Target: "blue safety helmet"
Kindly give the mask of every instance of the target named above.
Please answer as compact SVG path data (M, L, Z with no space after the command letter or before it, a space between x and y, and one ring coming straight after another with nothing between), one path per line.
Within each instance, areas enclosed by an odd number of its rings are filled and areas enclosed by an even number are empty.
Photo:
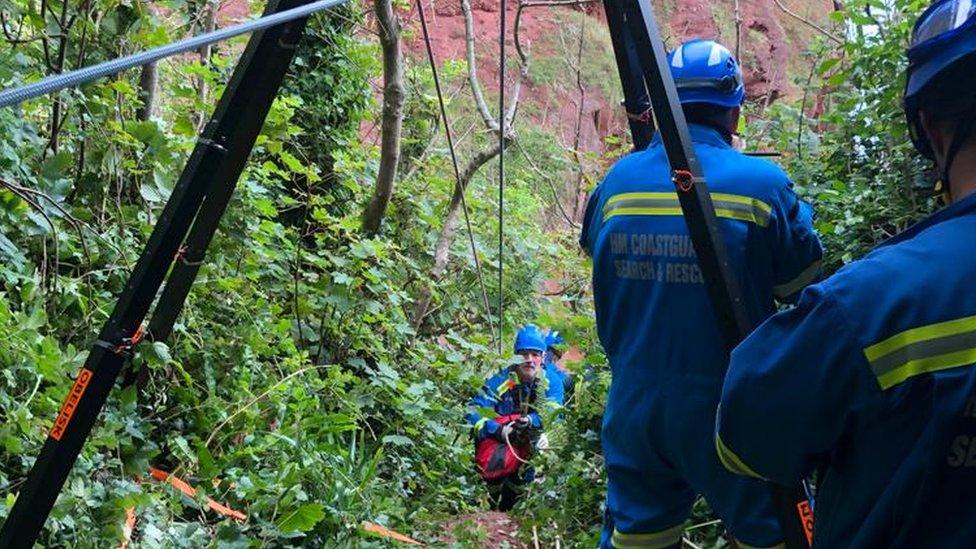
M533 350L542 353L546 352L546 346L545 337L539 327L533 324L528 324L519 329L516 335L514 346L514 351L517 353L524 350Z
M707 103L729 108L741 106L745 97L745 90L741 68L729 50L720 44L711 40L697 39L685 43L679 46L669 54L668 61L678 92L680 104L695 103Z
M554 330L550 330L547 334L545 340L546 345L547 349L552 348L556 348L560 346L565 345L565 340L558 331Z
M939 77L958 62L976 53L976 0L937 0L924 11L915 24L907 54L909 63L904 97L906 114L912 140L919 152L930 159L934 159L934 153L920 125L919 100L925 91L938 81ZM968 136L972 126L969 120L969 128L961 128L956 137L957 143L950 146L950 152L947 156L944 178L955 153Z

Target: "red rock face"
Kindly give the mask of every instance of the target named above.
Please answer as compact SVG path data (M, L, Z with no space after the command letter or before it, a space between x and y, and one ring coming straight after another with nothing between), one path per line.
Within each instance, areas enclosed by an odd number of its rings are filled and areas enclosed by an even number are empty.
M576 141L577 121L579 117L580 150L602 152L605 136L626 131L626 120L617 102L619 98L606 98L597 85L584 79L584 90L581 94L576 84L575 73L566 68L565 80L555 85L533 83L532 73L522 89L521 98L522 105L532 105L532 109L524 109L516 122L517 127L533 126L546 128L562 138L562 143L570 148ZM500 2L496 0L471 0L474 25L478 76L484 89L497 92L499 86L499 58ZM465 44L464 21L459 0L427 0L425 8L433 3L433 10L426 9L434 54L439 63L449 59L465 60ZM519 42L529 50L532 60L554 55L565 56L565 52L542 51L540 38L558 30L556 19L551 16L550 10L567 8L525 8L520 19ZM517 76L518 67L514 59L514 24L517 7L517 0L507 2L507 24L506 47L510 57L506 73L507 90L511 90ZM405 41L406 48L417 62L422 62L425 52L416 9L401 15L407 28L416 28L412 39ZM585 6L591 17L587 25L605 24L602 7L598 2ZM577 116L582 95L583 117Z
M788 68L807 46L811 36L811 30L784 10L821 22L834 7L832 0L739 0L739 46L749 100L768 104L784 96L795 96L797 91L790 80ZM734 0L666 0L654 2L670 46L694 38L710 38L719 40L734 50L736 45ZM581 93L576 87L573 74L567 74L567 81L556 85L529 85L523 89L522 101L537 106L540 113L520 120L516 124L533 124L554 130L568 147L576 141L576 123ZM627 133L626 119L618 103L619 97L608 98L595 84L585 83L583 97L583 115L580 130L580 150L602 152L607 135ZM498 37L500 14L498 0L471 0L477 46L478 72L485 89L498 90ZM438 60L465 58L464 25L459 0L426 0L433 9L427 10L435 55ZM565 52L538 51L539 38L558 29L550 11L569 7L527 9L523 11L520 33L520 43L534 46L532 58L550 55L565 56ZM585 4L585 10L591 17L587 24L606 24L601 2ZM416 60L422 60L423 43L418 29L406 45ZM512 36L517 0L508 0L508 46L510 54L514 50ZM408 28L418 27L415 7L411 12L402 14ZM506 83L514 82L516 67L510 62Z

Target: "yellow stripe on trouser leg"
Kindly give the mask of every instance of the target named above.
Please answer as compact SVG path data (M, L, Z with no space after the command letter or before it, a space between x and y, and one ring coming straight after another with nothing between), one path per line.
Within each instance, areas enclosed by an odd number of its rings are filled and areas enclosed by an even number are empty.
M763 479L763 477L757 473L742 461L741 458L725 445L717 432L714 437L716 450L720 463L729 471L735 474L753 477L759 479Z
M611 543L614 548L627 549L663 549L674 545L680 542L684 528L684 524L680 524L671 528L662 531L650 533L624 533L614 529L611 539Z

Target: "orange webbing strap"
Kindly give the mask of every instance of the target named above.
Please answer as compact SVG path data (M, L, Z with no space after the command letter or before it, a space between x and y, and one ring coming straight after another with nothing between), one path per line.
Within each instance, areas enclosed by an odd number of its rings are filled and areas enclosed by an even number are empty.
M162 482L167 482L178 491L192 499L196 498L196 489L186 482L160 469L150 466L149 471L151 477ZM130 507L126 509L126 520L123 526L123 538L118 549L127 549L132 537L137 519L134 508ZM247 516L243 513L230 508L207 497L207 507L216 512L239 522L247 521ZM142 481L141 477L137 474L135 479L138 484Z
M150 467L150 476L162 482L167 482L176 489L191 499L195 499L196 495L196 489L184 481L160 469L154 467ZM238 521L243 522L247 520L247 516L243 513L230 508L207 497L207 507L220 514Z
M362 527L364 531L386 538L398 541L411 545L423 546L423 543L375 523L369 522L363 522Z
M126 549L131 541L132 535L133 534L136 522L136 517L134 509L131 507L126 509L126 520L123 526L123 538L118 548L119 549Z

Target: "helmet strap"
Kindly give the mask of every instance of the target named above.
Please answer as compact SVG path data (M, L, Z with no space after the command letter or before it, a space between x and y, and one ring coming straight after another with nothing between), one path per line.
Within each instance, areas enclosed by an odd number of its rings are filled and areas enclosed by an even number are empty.
M947 196L947 202L951 202L951 196L950 173L953 161L966 142L968 141L973 129L974 121L972 116L966 116L961 119L957 126L948 150L945 156L941 172L941 179L943 186L943 191Z

